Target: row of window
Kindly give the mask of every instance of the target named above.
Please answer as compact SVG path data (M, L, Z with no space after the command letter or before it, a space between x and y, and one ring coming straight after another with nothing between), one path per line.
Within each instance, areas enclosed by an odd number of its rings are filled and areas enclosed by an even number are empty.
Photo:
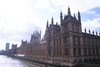
M100 44L100 41L96 39L88 38L83 38L83 42L86 46L86 44L91 45L89 44L98 45ZM73 36L73 44L80 44L80 37L77 36Z
M80 30L80 26L79 25L71 24L70 28L71 26L70 30L71 28L71 31L74 31L79 32ZM65 24L63 27L63 31L65 32L68 31L68 28Z
M83 50L83 54L86 55L99 55L99 49L97 48L84 48Z
M97 48L83 48L83 55L99 55L99 49ZM82 55L82 49L80 48L73 48L73 52L74 56L78 56Z
M53 44L54 46L59 45L61 45L61 39L55 39L57 40L53 40Z
M96 39L90 38L83 38L83 41L85 45L87 44L91 45L89 44L95 45L99 45L100 43L100 41Z
M65 48L63 51L60 49L53 49L53 53L51 49L49 49L48 53L50 56L54 55L52 56L57 56L66 55L64 56L69 55L69 49Z
M61 54L61 49L57 49L53 51L53 55L56 56L60 56Z
M55 39L57 40L53 40L53 42L54 46L59 44L60 46L61 44L61 39ZM69 37L65 36L63 38L63 43L66 44L68 43L68 38Z

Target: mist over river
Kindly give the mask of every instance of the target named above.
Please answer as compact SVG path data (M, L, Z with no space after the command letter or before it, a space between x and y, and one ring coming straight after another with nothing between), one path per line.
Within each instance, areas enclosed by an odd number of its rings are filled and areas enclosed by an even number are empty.
M15 59L7 56L1 55L0 56L0 67L39 67L41 66L37 66L36 64L29 63L23 60Z

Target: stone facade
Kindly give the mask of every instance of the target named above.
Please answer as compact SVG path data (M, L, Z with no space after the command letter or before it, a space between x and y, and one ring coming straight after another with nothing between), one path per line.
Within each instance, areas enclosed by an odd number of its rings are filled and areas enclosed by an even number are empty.
M79 10L78 13L78 18L76 18L75 13L73 17L71 14L70 8L68 8L68 14L64 16L62 12L60 14L60 25L57 24L59 23L54 24L54 21L52 17L51 22L51 24L49 24L48 20L47 23L45 32L44 39L41 40L41 32L36 31L31 35L31 39L30 42L24 41L22 39L22 43L20 47L16 49L17 54L24 54L26 56L36 58L47 60L52 62L49 63L61 63L63 65L65 62L65 65L68 64L71 66L70 64L72 64L82 62L82 63L84 62L98 60L100 59L100 32L98 35L97 31L95 36L94 32L91 33L89 29L89 33L86 33L86 29L85 28L85 32L82 32L81 20L81 16Z
M47 42L42 40L41 39L41 30L40 32L36 31L35 30L31 36L30 42L24 41L22 39L21 45L17 50L17 54L18 54L24 55L28 57L32 57L39 58L37 57L43 58L47 56Z
M81 62L93 61L99 59L100 59L100 33L98 36L97 32L95 36L93 31L93 33L92 35L89 29L89 33L86 33L86 28L85 30L85 34L83 31L82 33L81 19L80 12L78 12L78 20L75 16L75 13L74 16L71 15L70 8L68 8L68 15L66 15L63 17L62 11L60 14L60 25L56 24L57 25L52 24L55 22L53 22L53 18L52 18L50 26L47 21L47 26L46 30L45 39L48 44L48 55L52 57L55 57L56 59L52 59L55 60L61 61L74 63ZM59 57L58 60L57 57L58 57Z

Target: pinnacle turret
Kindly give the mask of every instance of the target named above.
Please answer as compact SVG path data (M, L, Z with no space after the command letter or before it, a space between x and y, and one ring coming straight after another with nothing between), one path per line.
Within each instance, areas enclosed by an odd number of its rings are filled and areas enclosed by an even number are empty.
M70 8L68 6L68 15L71 15Z
M53 25L54 21L53 18L52 16L51 22Z
M78 13L78 21L81 22L81 18L79 10Z
M62 22L63 17L62 10L60 13L60 22Z
M48 21L47 19L47 23L46 27L49 27Z

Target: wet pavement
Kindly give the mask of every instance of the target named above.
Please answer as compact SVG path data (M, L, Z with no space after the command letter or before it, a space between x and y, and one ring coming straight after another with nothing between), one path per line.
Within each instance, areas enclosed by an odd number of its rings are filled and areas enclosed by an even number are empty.
M30 63L22 60L16 59L2 55L0 55L0 67L42 67L34 64L35 63Z

